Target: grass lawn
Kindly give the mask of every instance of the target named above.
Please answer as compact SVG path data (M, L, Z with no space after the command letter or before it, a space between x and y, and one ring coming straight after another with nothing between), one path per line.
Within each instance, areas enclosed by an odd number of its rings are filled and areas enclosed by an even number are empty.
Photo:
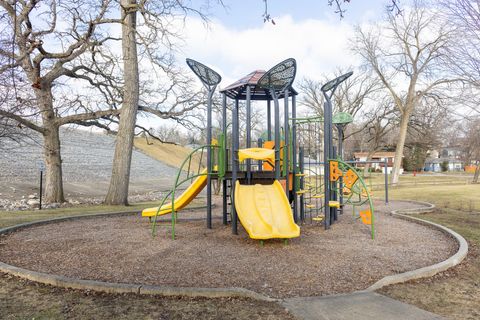
M147 207L158 205L158 202L145 202L143 203L138 203L128 206L108 206L102 205L78 207L73 207L53 209L43 210L15 211L4 211L0 212L0 228L2 228L17 224L48 219L60 217L72 216L90 214L94 214L112 212L140 211Z
M480 184L470 184L471 176L459 175L445 175L425 174L414 177L411 175L401 175L399 185L394 187L389 185L389 198L400 200L415 200L433 203L440 208L445 208L454 209L462 211L480 211ZM376 174L371 177L372 180L373 198L384 199L384 189L383 180L383 176ZM368 178L367 180L367 186L369 186Z
M480 214L448 209L439 209L432 213L417 215L423 219L430 220L446 226L462 234L469 242L469 253L466 259L460 265L431 278L390 286L380 290L380 293L385 294L391 297L417 306L424 309L452 319L480 319Z
M428 185L463 184L467 184L471 183L473 176L468 174L432 174L434 173L426 174L418 174L415 176L412 174L407 173L407 174L400 175L398 188L421 186ZM366 176L366 181L367 185L372 185L374 189L384 189L384 175L379 173L372 173ZM388 175L389 183L391 177Z
M438 223L451 228L465 237L470 245L468 257L461 265L428 279L413 281L404 284L394 285L380 290L381 293L452 319L480 319L480 213L472 211L480 211L480 184L455 184L447 180L448 184L399 187L391 190L390 199L405 199L425 201L434 203L438 208L432 213L417 215L418 217Z
M148 296L139 296L128 294L116 295L63 289L36 284L6 275L0 274L0 319L7 319L144 319L242 319L246 320L255 319L293 319L293 317L277 304L246 299L209 299L173 297L167 298Z
M450 185L420 186L405 187L395 188L391 189L389 194L392 199L406 199L424 201L433 203L440 208L448 208L463 211L480 211L480 184L457 185L454 184Z

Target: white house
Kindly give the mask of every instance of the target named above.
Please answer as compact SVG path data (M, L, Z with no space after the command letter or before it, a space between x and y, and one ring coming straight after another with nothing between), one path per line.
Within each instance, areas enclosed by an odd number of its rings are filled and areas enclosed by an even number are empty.
M384 173L385 159L387 163L387 171L390 175L393 169L393 165L395 154L395 152L380 151L373 153L371 161L379 161L376 163L371 163L369 166L377 171L382 171ZM355 152L354 155L354 161L367 161L368 152ZM356 164L356 167L363 168L365 165L365 163ZM400 174L402 174L404 170L402 165L400 169Z
M446 167L447 171L462 171L464 168L464 164L461 158L462 152L460 148L456 147L446 147L439 152L435 150L429 152L429 157L425 160L424 171L441 172L443 163Z

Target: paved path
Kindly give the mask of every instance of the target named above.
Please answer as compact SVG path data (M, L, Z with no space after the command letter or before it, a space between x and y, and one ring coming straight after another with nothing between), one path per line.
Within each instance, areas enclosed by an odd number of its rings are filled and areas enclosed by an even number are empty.
M296 298L286 299L283 304L296 318L306 320L382 320L386 319L391 320L440 320L444 318L411 305L398 301L377 293L371 292L361 292L349 294L328 296L324 297Z

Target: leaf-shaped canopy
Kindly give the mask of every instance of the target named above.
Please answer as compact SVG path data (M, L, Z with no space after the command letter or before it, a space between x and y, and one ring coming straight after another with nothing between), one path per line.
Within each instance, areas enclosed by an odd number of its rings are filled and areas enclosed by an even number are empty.
M210 68L199 62L192 59L187 58L186 61L187 64L193 72L197 75L204 85L208 86L209 87L216 86L221 80L221 76L216 72Z
M290 58L283 61L276 65L268 71L259 79L258 84L259 87L266 89L283 90L291 86L295 78L296 72L296 62L294 58Z

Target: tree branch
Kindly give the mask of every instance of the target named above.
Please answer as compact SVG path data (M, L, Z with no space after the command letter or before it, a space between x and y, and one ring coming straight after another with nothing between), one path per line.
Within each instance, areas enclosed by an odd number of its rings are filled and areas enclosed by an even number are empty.
M31 129L40 133L44 133L45 129L39 126L32 122L25 119L18 115L0 109L0 115L13 120Z

